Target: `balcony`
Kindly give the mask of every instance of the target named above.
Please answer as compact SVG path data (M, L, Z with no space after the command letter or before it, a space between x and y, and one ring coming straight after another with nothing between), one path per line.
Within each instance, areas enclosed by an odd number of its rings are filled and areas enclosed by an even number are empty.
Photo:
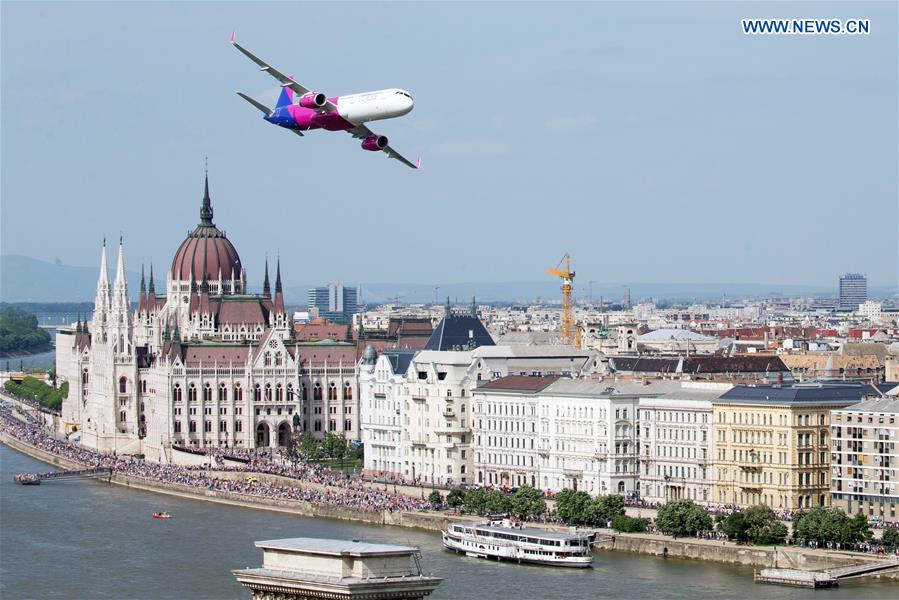
M447 407L442 411L442 415L447 418L455 418L456 414L452 408L451 407Z
M741 470L751 472L761 472L764 466L762 463L754 462L739 462L738 465Z
M412 400L418 402L425 402L427 401L427 397L422 395L413 394L412 396Z

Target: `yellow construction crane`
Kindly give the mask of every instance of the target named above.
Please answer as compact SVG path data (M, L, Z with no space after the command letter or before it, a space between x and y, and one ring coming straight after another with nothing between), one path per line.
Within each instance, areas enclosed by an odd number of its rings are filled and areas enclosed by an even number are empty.
M567 252L555 269L546 269L547 274L557 276L562 279L562 299L561 330L563 339L566 344L572 345L576 345L575 332L575 327L572 292L572 283L576 273L570 269L570 256Z

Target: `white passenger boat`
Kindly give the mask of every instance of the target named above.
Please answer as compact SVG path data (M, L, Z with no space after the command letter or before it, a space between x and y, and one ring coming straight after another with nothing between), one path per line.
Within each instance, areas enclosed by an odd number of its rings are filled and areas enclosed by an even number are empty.
M573 567L591 567L593 560L591 548L593 535L581 533L562 533L534 528L527 528L506 518L492 520L481 524L466 522L450 523L443 533L443 543L446 548L474 557L558 566Z

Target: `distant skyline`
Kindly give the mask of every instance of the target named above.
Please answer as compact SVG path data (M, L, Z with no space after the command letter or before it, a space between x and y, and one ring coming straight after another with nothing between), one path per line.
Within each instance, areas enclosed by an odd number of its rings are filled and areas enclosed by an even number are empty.
M896 3L529 3L247 4L237 3L1 3L0 8L0 144L0 252L96 268L101 240L124 235L128 270L153 263L161 280L179 244L198 221L206 155L215 220L236 246L254 287L261 282L265 257L281 257L285 285L330 281L426 284L539 282L567 250L586 294L586 282L677 282L684 285L729 282L836 287L840 273L865 272L870 288L896 288L899 186L897 179L897 13ZM277 87L227 44L232 29L244 45L310 87L333 95L396 86L411 90L417 106L406 118L371 124L406 155L422 155L423 169L417 173L359 147L350 136L313 131L303 139L268 125L233 92L240 90L267 101ZM738 21L745 17L870 17L870 36L743 36Z

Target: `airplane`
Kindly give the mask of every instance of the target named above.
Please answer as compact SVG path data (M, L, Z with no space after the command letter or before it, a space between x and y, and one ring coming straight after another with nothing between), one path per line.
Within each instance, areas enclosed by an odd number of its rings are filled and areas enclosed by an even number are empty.
M419 169L421 161L420 156L414 164L390 146L387 136L375 134L364 124L371 121L400 117L409 113L414 107L413 98L406 90L395 88L328 98L324 93L312 91L289 76L283 74L259 58L236 42L232 33L231 44L266 72L279 81L282 91L274 108L270 108L241 92L236 93L265 114L264 120L292 131L302 137L305 130L322 129L330 131L346 131L356 138L362 140L361 148L370 151L380 151L414 169ZM294 94L299 96L298 102L294 103Z

